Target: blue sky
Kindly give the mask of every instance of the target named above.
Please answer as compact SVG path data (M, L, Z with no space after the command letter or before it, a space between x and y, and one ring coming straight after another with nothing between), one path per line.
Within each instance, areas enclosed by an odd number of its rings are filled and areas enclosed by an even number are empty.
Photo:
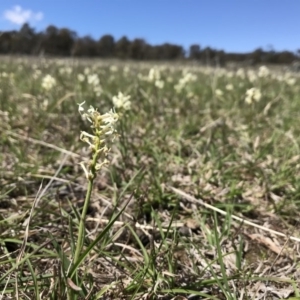
M67 27L76 31L80 36L89 35L97 39L101 36L108 33L113 35L117 39L124 35L131 39L138 37L144 38L149 44L159 44L167 42L183 45L186 49L193 43L233 52L244 52L251 51L259 47L269 50L271 45L276 50L289 50L293 51L300 48L300 0L97 0L19 0L15 2L11 0L0 0L0 30L18 29L23 21L27 21L39 31L52 24L58 27Z

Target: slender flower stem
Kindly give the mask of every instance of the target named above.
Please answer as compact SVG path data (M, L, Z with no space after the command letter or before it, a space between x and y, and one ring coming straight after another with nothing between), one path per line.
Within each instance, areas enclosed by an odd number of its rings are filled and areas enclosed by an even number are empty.
M88 186L87 191L81 216L79 225L79 229L77 243L74 258L74 263L76 263L79 259L79 257L83 247L85 236L85 221L87 212L90 202L92 191L94 179L96 175L96 167L97 161L99 157L99 152L95 151L92 161L90 165L90 169L91 173L88 179ZM99 148L100 146L100 141L99 138L97 143L96 150L98 145Z
M76 263L78 261L80 254L82 250L83 244L85 237L85 221L86 215L89 205L92 191L93 183L93 179L90 179L88 183L88 187L86 195L82 212L80 220L78 236L77 242L74 259L74 263Z

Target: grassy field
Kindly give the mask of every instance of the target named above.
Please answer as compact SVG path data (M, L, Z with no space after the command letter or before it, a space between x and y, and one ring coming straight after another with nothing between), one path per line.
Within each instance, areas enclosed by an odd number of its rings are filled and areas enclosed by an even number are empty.
M0 299L231 299L300 299L299 233L300 181L300 79L296 75L266 68L229 70L184 65L115 62L2 58L0 66L0 244Z

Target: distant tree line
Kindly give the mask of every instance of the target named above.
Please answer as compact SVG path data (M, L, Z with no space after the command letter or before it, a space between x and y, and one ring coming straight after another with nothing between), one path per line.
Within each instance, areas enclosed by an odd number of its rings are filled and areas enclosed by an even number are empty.
M67 28L61 28L51 25L41 32L37 32L29 24L25 23L18 31L4 31L0 32L0 54L42 55L49 56L82 57L117 58L122 59L145 60L172 60L189 59L200 63L224 66L228 62L234 62L245 63L249 65L260 64L289 64L300 58L300 50L296 53L288 51L278 52L273 50L269 51L265 51L261 48L249 53L226 53L225 51L213 49L209 47L203 48L196 44L190 46L189 50L187 53L182 46L168 43L160 45L150 45L143 39L137 38L131 41L125 36L116 41L112 35L107 34L96 40L90 36L79 37L77 33Z

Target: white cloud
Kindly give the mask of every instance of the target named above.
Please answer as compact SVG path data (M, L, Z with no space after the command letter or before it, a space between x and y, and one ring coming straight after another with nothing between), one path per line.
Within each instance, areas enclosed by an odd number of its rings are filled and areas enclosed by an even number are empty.
M27 10L18 5L16 5L11 9L4 11L4 15L3 13L4 18L14 24L21 25L27 22L41 21L43 18L43 13L41 12L34 13L32 10Z

